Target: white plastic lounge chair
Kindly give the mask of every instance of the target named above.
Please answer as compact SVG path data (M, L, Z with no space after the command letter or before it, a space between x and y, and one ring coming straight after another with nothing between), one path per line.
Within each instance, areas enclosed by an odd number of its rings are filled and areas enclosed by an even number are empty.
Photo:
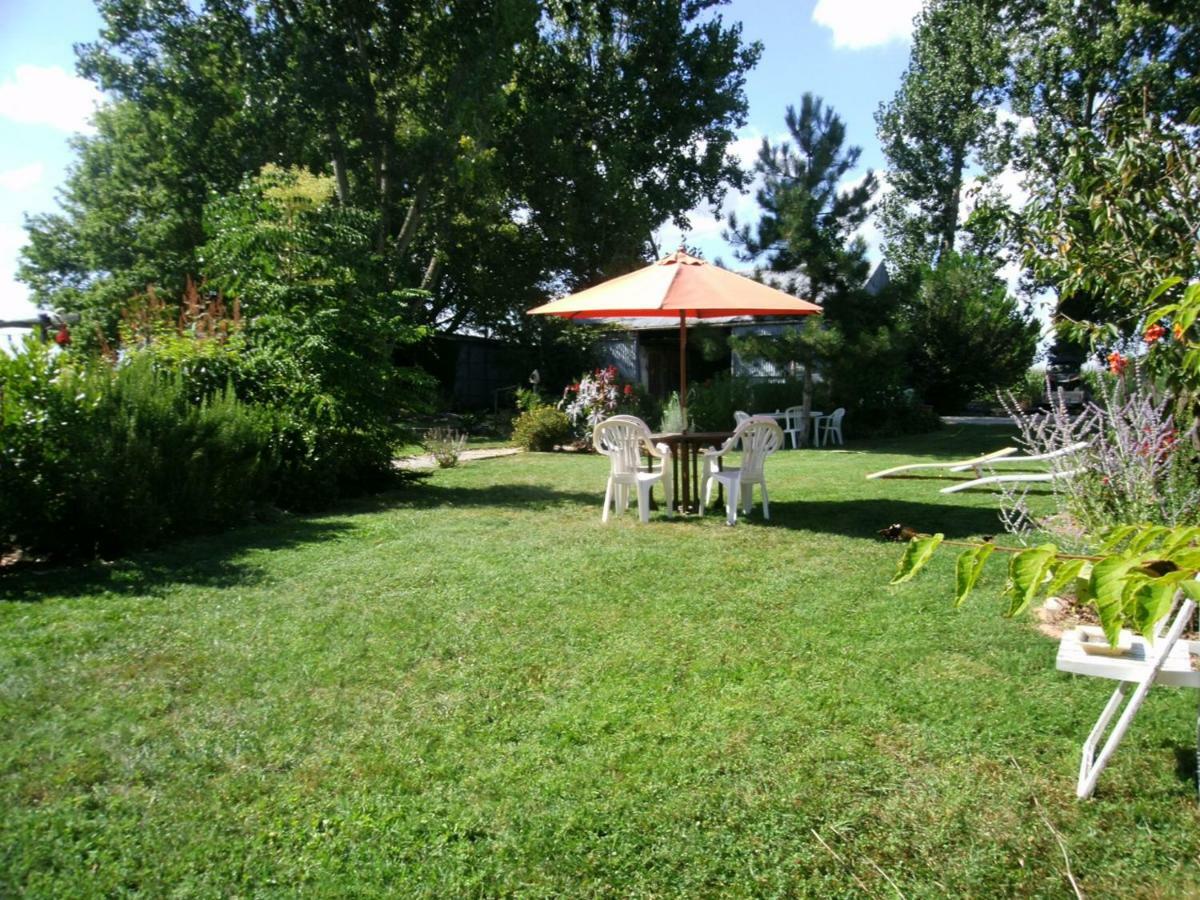
M1130 649L1120 656L1091 655L1084 651L1078 631L1069 632L1061 639L1055 667L1061 671L1116 680L1118 684L1083 745L1076 795L1081 799L1091 796L1098 780L1130 726L1151 687L1156 684L1200 688L1200 671L1193 670L1190 654L1200 654L1200 641L1180 641L1180 635L1196 610L1196 603L1177 594L1176 614L1161 622L1154 642L1150 643L1140 636L1132 636ZM1097 748L1109 725L1124 703L1124 709L1097 754ZM1132 695L1125 700L1131 684L1135 686ZM1200 761L1200 731L1198 731L1198 757Z
M1059 479L1073 477L1083 471L1080 467L1065 470L1053 468L1049 472L1033 473L993 474L980 477L981 466L958 466L950 471L963 471L967 468L974 468L977 475L976 479L956 484L941 489L940 493L948 494L991 484L1022 482L1047 482ZM1028 456L1009 456L988 461L985 465L990 469L994 466L1005 464L1026 464L1058 459L1076 454L1088 446L1088 442L1079 442L1052 452Z
M593 434L593 443L598 452L610 459L610 472L607 482L601 522L608 522L610 504L618 513L628 508L630 487L636 487L640 520L644 523L649 521L649 494L654 483L661 483L665 494L667 517L673 517L673 485L671 475L671 450L665 444L653 444L648 426L640 419L630 416L615 416L596 425ZM648 471L641 469L641 451L663 462Z
M1017 447L1006 447L972 459L950 462L924 463L910 463L883 470L866 475L866 479L875 479L888 477L904 472L926 469L944 469L952 472L961 471L971 468L975 470L977 477L983 477L982 467L985 463L992 462L1017 452Z
M764 518L769 520L769 500L765 478L764 467L765 458L783 445L783 431L772 418L764 416L749 417L719 449L706 450L703 457L704 469L699 492L701 516L710 500L713 481L718 482L726 488L727 525L736 525L738 501L740 495L743 513L749 515L752 505L754 484L760 485ZM741 443L741 466L718 470L718 461Z
M830 439L836 437L837 445L844 445L842 434L842 420L846 412L845 408L839 407L832 414L815 419L814 426L816 430L815 437L818 446L824 446Z

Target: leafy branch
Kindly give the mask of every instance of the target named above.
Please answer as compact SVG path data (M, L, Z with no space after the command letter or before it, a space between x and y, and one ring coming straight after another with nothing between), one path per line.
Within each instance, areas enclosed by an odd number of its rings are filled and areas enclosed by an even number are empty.
M910 539L890 584L896 585L908 581L924 568L943 544L966 547L956 561L955 606L961 606L974 589L988 561L997 550L1009 555L1008 579L1002 597L1006 602L1005 617L1014 617L1027 609L1031 603L1072 589L1080 602L1094 605L1108 641L1116 647L1121 629L1130 628L1152 641L1155 624L1169 613L1177 590L1200 602L1200 545L1200 526L1126 525L1106 531L1098 557L1061 554L1052 542L1025 549L1002 548L989 541L974 542L946 541L943 534L923 534L894 526L884 534L898 530L897 537Z

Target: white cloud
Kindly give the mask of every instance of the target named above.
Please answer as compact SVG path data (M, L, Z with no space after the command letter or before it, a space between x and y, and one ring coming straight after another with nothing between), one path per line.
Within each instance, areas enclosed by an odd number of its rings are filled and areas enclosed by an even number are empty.
M812 14L812 19L816 24L829 28L833 33L833 42L835 49L857 50L910 39L913 29L913 20L923 5L922 0L818 0Z
M12 319L25 318L36 313L36 306L28 300L28 287L16 281L15 275L19 250L27 242L27 235L24 229L18 226L7 224L0 224L0 319Z
M91 132L90 119L103 96L91 82L75 76L58 66L45 67L21 64L15 68L15 76L0 83L0 117L22 124L44 125L65 132Z
M0 188L14 192L20 192L28 190L39 183L43 178L45 171L45 165L39 161L29 165L0 172Z

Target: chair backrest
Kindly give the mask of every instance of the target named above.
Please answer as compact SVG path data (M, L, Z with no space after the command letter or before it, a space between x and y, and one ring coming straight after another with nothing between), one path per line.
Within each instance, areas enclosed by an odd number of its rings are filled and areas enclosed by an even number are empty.
M735 427L741 424L751 417L749 414L741 410L736 410L734 413L735 423Z
M844 416L846 411L844 407L838 407L831 415L831 423L834 428L840 427L841 421Z
M763 465L767 456L779 449L783 443L783 431L772 417L756 416L749 418L738 427L730 439L730 444L740 443L742 454L740 467L743 479L761 478Z
M593 442L597 451L610 459L612 474L630 474L638 471L641 451L644 446L651 446L651 432L645 422L636 417L619 414L596 425L593 432Z
M803 406L798 405L788 407L785 411L785 426L788 431L797 431L802 429L804 420Z

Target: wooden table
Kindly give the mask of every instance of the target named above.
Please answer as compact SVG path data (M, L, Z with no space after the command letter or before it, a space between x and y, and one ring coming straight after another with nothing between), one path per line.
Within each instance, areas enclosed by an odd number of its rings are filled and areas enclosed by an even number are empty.
M682 513L697 512L699 504L700 472L700 456L704 449L718 447L731 437L732 432L688 432L684 433L661 433L652 435L652 442L665 444L671 448L672 459L674 496L677 507Z

